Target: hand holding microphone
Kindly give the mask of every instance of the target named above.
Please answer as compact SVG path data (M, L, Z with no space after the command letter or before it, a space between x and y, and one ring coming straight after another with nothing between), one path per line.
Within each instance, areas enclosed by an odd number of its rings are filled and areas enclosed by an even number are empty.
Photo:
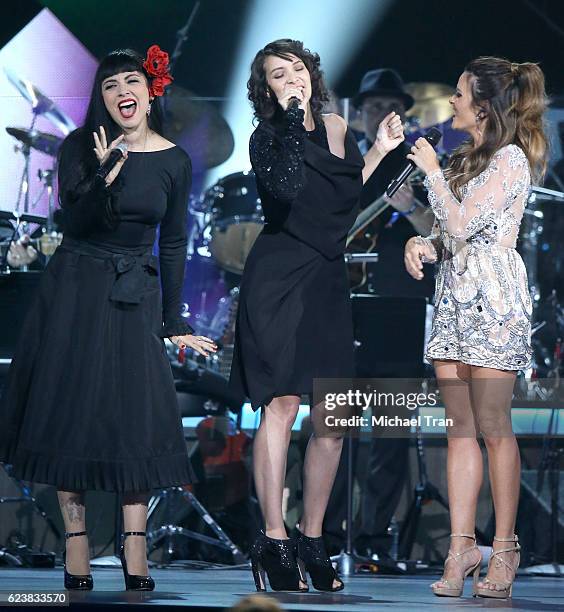
M303 109L303 106L301 106L304 100L303 89L299 87L289 87L284 93L278 100L279 103L285 112L289 108L293 108L298 107Z
M429 175L436 171L441 169L434 146L437 144L441 137L440 133L436 128L432 128L424 137L419 137L411 148L411 153L405 156L410 160L426 174ZM430 138L430 133L434 130L440 134L437 139Z
M441 132L436 128L432 127L423 137L419 138L411 149L411 153L406 156L409 160L403 168L390 183L386 191L387 197L392 197L406 180L416 167L418 167L428 174L440 168L436 153L433 147L437 145L442 136Z
M100 165L96 173L96 178L100 180L104 180L107 187L115 180L127 158L127 144L123 141L124 135L122 134L108 145L104 128L100 125L100 136L95 131L93 134L95 146L94 151Z

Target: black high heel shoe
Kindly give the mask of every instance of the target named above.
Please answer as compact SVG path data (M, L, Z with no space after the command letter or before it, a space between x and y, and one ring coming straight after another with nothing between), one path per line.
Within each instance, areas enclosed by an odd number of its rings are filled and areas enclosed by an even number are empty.
M295 542L291 539L273 539L261 532L251 548L250 552L253 576L257 591L266 591L265 572L268 577L271 589L275 591L290 591L307 592L309 588L300 585L300 581L306 584L306 579L298 567L295 556Z
M127 536L146 536L146 532L131 531L123 533L122 545L120 551L120 559L123 571L126 590L141 591L152 591L155 587L154 581L151 576L130 575L128 572L124 549L124 541Z
M93 590L93 579L91 574L85 575L76 575L68 573L66 567L66 549L63 554L64 570L64 587L68 590ZM74 537L87 535L86 531L77 532L65 533L65 540Z
M334 592L342 590L344 586L333 567L325 548L322 537L311 538L306 536L298 530L298 535L297 542L297 560L298 564L302 565L302 571L310 574L313 586L317 591L327 591ZM333 584L335 580L339 583L336 587Z

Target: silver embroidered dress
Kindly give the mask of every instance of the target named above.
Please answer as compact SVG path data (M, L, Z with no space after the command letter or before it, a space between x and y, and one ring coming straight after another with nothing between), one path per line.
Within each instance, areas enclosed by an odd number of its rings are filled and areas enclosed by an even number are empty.
M435 249L439 266L436 282L435 307L432 330L426 352L427 360L440 359L457 360L468 364L504 370L520 370L530 366L532 353L530 344L532 307L524 264L515 248L520 225L530 188L530 172L527 157L518 146L510 144L497 151L484 171L469 181L462 189L462 201L457 200L440 170L427 176L424 183L428 190L428 198L436 218L432 233L426 240Z

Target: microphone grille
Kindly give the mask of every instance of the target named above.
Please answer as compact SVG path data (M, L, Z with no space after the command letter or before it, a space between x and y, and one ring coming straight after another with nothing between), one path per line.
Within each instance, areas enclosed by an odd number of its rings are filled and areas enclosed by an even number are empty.
M126 153L128 149L128 148L127 144L123 141L121 141L115 148L121 151L122 155Z
M442 133L441 132L438 128L434 127L431 127L425 135L425 139L434 147L436 146L442 137Z

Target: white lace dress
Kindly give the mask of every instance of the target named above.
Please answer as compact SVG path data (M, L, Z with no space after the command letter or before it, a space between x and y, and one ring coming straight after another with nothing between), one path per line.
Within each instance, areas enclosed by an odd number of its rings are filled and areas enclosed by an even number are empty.
M463 186L463 199L459 202L450 189L441 170L425 178L429 201L436 217L431 235L425 239L435 250L439 266L436 282L435 309L431 334L426 351L426 358L430 361L437 359L457 360L468 364L504 370L520 370L530 366L532 353L530 341L532 307L524 263L515 248L520 225L530 188L530 173L528 161L523 151L516 145L507 145L495 153L486 170Z

